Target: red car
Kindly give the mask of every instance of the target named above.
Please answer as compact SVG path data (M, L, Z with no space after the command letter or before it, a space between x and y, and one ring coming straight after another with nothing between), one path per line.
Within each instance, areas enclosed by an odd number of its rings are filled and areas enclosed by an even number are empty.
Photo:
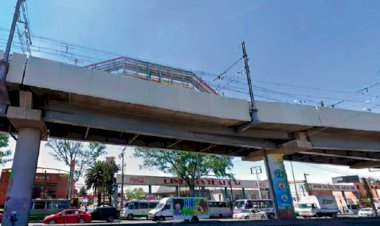
M91 221L91 214L88 213L78 209L67 209L62 211L55 214L52 214L44 218L43 223L46 224L51 224L70 223L90 223Z

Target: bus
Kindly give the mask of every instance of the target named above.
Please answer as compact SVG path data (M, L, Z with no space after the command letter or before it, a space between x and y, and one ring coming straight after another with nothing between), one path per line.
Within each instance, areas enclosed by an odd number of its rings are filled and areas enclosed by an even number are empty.
M29 220L32 221L37 221L41 220L48 215L59 212L60 211L68 208L70 204L70 200L66 199L33 199L29 215Z
M158 200L132 200L134 201L129 201L125 203L124 207L121 211L120 214L120 218L124 219L133 220L134 217L144 217L148 219L148 214L150 210L154 209L159 202Z
M260 199L262 200L256 199L238 199L240 200L236 200L233 205L233 214L238 213L245 209L259 209L265 212L266 212L268 218L274 218L275 216L275 212L273 204L273 201L270 199Z
M227 201L208 201L209 211L210 218L211 217L221 217L219 218L228 217L232 217L233 213L232 212L231 202Z

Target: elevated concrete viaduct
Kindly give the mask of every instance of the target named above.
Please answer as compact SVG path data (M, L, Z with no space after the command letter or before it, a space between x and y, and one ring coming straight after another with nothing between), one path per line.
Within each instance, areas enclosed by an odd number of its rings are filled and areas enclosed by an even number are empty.
M7 76L3 82L8 93L9 99L3 97L0 102L0 130L17 135L18 140L13 167L14 174L13 185L8 189L4 225L11 225L11 219L25 224L27 212L20 207L27 207L29 196L19 194L28 194L32 181L22 185L20 181L27 176L32 176L37 163L39 140L54 137L123 145L128 145L234 156L248 160L266 159L269 174L273 176L272 187L281 182L288 183L285 175L282 160L345 165L355 168L380 167L380 114L329 108L256 101L259 122L247 130L240 132L235 130L240 126L251 122L250 109L247 101L160 84L122 75L117 75L98 70L78 67L35 57L13 54ZM284 191L273 189L276 207L285 211L277 213L279 218L291 217L291 203L288 189ZM22 166L27 159L31 162L30 166ZM23 191L20 186L27 187Z

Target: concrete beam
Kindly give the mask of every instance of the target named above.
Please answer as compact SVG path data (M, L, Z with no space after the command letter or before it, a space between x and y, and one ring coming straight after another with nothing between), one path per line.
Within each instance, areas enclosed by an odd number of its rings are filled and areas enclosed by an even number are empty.
M152 119L125 115L84 108L78 106L64 105L56 103L47 105L45 112L45 120L49 122L94 128L142 135L155 136L180 140L184 140L221 145L252 148L261 149L259 148L276 149L277 145L273 142L263 139L257 139L250 137L245 137L235 133L228 135L213 134L211 129L207 126L203 128L201 125L187 124L179 122L170 122L160 121L156 119ZM208 134L193 132L199 130L203 130L208 127L210 131Z
M298 152L307 155L323 156L328 157L335 157L351 159L356 160L367 161L380 162L380 153L367 152L351 151L330 150L307 150L309 151L304 151Z
M323 132L314 134L308 136L313 149L323 149L340 150L363 151L376 151L374 152L380 151L380 139L377 137L360 136L348 137L340 134L324 133Z
M354 164L350 166L350 168L355 169L371 168L375 168L380 167L380 162L374 161L362 161L364 162L359 162Z

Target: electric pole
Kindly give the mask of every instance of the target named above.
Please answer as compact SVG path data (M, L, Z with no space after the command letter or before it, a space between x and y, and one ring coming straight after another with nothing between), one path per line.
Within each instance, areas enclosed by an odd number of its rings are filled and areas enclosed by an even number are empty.
M305 185L305 189L307 192L308 197L310 195L310 191L307 180L307 176L309 176L309 174L305 173L304 172Z
M292 172L293 182L296 195L296 199L297 203L299 201L299 197L297 189L297 184L296 184L294 172L293 167L292 161L290 161L291 168Z
M12 44L16 26L17 21L19 17L20 8L23 0L17 0L17 1L10 30L9 36L7 42L6 48L2 58L0 61L0 89L2 100L1 102L9 104L9 98L8 93L5 86L5 80L8 72L9 66L9 57Z
M245 42L243 40L242 45L243 57L244 63L244 67L247 78L248 85L250 98L251 102L251 120L252 122L256 122L258 121L257 114L257 109L255 103L254 95L253 90L251 79L249 66L248 61L248 57L245 46Z
M256 176L258 191L260 201L262 198L261 190L259 180L259 174L263 173L262 172L262 170L261 166L255 166L250 168L251 170L251 174L255 174Z
M258 122L257 109L255 103L254 95L253 90L250 72L248 61L248 57L245 46L245 42L243 41L241 45L242 45L242 49L243 55L242 57L244 61L244 66L245 72L247 79L248 86L251 104L250 106L250 110L251 122L244 124L237 128L238 133L239 132L244 131L248 129L254 125Z
M123 208L124 202L124 164L125 166L124 161L124 157L126 148L123 148L121 154L118 156L122 159L121 180L121 195L120 210L124 209Z

